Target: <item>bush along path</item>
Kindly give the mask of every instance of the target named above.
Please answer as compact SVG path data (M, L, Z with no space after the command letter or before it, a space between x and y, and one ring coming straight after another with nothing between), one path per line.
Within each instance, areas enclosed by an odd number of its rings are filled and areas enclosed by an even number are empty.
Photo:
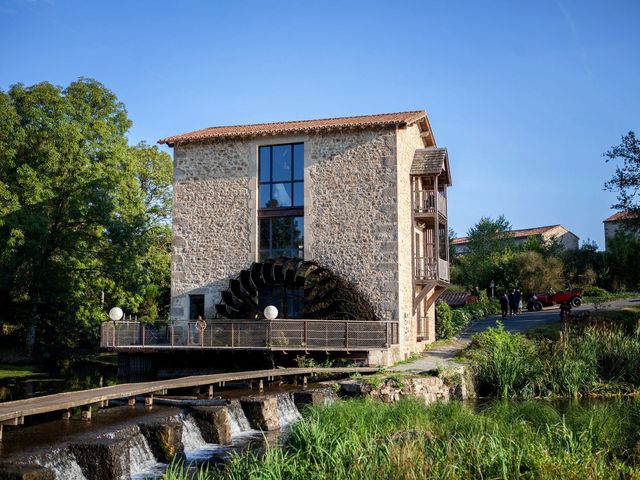
M462 350L468 346L473 336L483 332L490 328L496 328L501 322L500 315L491 314L485 318L477 316L463 325L457 335L445 340L439 340L419 356L412 360L392 367L392 371L405 371L424 372L442 368L457 367L461 365L455 360ZM523 333L550 325L560 325L559 311L556 307L536 312L524 312L518 316L509 317L502 323L504 331L510 333ZM640 306L640 298L635 297L622 299L596 303L597 310L608 311L610 315L616 315L616 311ZM454 325L458 325L457 320L460 316L457 312L461 311L467 315L471 316L470 310L474 307L478 310L482 303L476 306L472 305L456 310L452 310L442 301L438 306L437 318L443 318ZM593 304L585 304L581 308L573 310L577 313L595 310ZM485 304L485 309L491 313L495 311L495 306ZM475 315L481 313L476 310Z

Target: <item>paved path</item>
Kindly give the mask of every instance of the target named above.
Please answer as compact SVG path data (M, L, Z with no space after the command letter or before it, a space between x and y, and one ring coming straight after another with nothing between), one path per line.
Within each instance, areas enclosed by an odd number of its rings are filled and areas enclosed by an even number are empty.
M425 372L439 368L459 365L454 358L461 350L467 346L472 336L490 327L494 327L501 318L499 314L482 320L475 321L455 338L445 344L434 347L425 352L420 358L408 363L389 368L394 371L408 371ZM559 307L550 307L538 312L525 312L518 316L508 317L504 322L505 329L510 332L524 332L546 324L559 322ZM640 306L640 298L630 298L632 299L617 300L606 303L604 308L613 309L621 309L628 306ZM593 305L589 304L573 310L575 312L593 310Z

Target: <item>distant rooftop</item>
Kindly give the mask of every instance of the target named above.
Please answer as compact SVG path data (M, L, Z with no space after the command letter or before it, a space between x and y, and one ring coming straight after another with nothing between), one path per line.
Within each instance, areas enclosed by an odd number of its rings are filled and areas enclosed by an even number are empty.
M613 214L603 221L604 222L613 222L628 218L629 217L629 213L624 211L620 211Z
M516 230L511 230L509 233L511 237L516 239L523 238L527 238L530 236L541 235L549 231L562 226L563 225L557 224L555 225L545 226L533 228ZM465 244L469 242L469 237L461 237L453 240L451 243L455 245L461 245Z
M230 126L216 126L164 138L157 143L169 145L189 143L212 139L292 134L297 134L331 130L378 127L405 127L417 123L421 123L424 131L430 131L424 110L393 113L309 120L280 122Z

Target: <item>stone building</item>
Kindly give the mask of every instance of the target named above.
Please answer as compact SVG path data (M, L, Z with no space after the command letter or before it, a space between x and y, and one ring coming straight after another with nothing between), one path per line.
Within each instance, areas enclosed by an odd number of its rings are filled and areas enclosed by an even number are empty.
M447 189L451 184L447 149L438 147L424 110L398 113L250 125L212 127L159 140L174 148L174 193L172 259L172 315L175 325L204 317L208 323L205 332L193 341L206 348L224 348L362 354L370 364L387 364L400 360L435 340L434 302L449 284L447 220ZM270 303L281 311L275 320L265 320L261 310ZM337 305L306 309L310 296ZM365 302L369 307L346 305L350 302ZM336 310L350 318L335 318ZM333 313L327 319L320 312ZM315 274L315 285L308 284Z
M603 221L605 242L605 250L609 252L609 246L611 241L617 232L621 230L636 236L636 238L640 239L640 230L634 230L625 225L624 220L629 217L627 212L621 211L617 211Z
M515 230L510 231L509 234L516 245L520 245L526 242L531 237L535 237L544 242L557 241L567 250L577 250L579 247L579 237L562 225L554 225ZM460 237L453 239L452 244L457 255L468 252L469 237Z

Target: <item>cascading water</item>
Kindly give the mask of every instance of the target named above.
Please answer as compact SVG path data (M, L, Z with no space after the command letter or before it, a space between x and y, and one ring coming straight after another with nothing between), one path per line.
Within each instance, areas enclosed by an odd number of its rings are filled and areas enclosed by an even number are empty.
M279 421L282 427L288 426L296 422L301 418L301 414L296 407L290 395L286 393L277 395L277 409Z
M182 441L186 457L188 461L199 460L203 460L212 457L214 453L222 451L224 448L217 444L206 443L203 438L199 428L192 416L188 414L180 418L183 426Z
M48 452L47 456L39 458L37 457L33 459L34 463L41 465L48 468L53 471L56 480L87 480L83 473L81 468L72 452L66 449L58 448Z
M129 471L131 479L146 479L161 476L166 466L155 459L147 440L140 432L131 438L128 443L129 457Z
M231 401L227 407L228 415L228 421L230 426L232 437L242 436L244 434L255 432L252 428L238 400Z

